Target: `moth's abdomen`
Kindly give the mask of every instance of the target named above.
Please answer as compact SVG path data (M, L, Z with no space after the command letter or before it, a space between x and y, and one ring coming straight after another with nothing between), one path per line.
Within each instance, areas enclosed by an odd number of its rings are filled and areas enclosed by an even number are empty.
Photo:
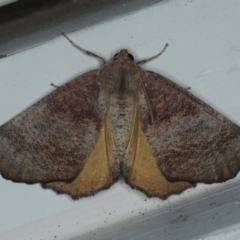
M134 118L136 109L136 98L132 95L127 96L124 100L119 99L115 94L110 97L108 113L111 131L114 141L115 146L119 157L119 161L123 161L129 142L134 122Z

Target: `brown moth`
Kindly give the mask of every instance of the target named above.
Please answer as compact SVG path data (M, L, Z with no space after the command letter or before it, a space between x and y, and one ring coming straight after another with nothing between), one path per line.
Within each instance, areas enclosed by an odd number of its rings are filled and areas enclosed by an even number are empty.
M113 184L121 177L133 188L141 190L148 196L156 196L164 199L172 194L181 192L199 182L206 183L223 182L236 176L240 169L240 128L229 120L181 87L164 77L156 73L142 70L139 65L157 57L165 50L151 58L135 63L131 54L125 49L116 54L109 62L105 63L104 59L77 46L65 35L72 44L84 53L101 59L104 64L101 69L88 72L60 87L38 102L0 127L0 171L3 177L15 182L42 183L44 187L52 189L59 193L67 193L75 199L80 197L92 195L103 189L109 188Z

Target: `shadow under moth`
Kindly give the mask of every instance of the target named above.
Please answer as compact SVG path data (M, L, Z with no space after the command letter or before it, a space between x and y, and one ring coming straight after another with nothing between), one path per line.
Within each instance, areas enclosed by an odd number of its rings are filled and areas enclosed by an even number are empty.
M240 169L240 128L229 120L181 87L159 74L149 71L144 71L139 65L157 57L165 50L167 44L162 52L151 58L135 63L132 55L125 49L114 55L112 59L106 63L104 59L75 45L67 36L63 34L73 46L85 53L103 61L103 68L85 73L59 88L0 127L0 172L3 177L15 182L38 183L59 193L66 193L75 199L85 196L93 195L99 191L110 187L121 177L133 188L139 189L148 196L156 196L164 199L172 194L181 192L197 183L208 183L223 182L236 176Z

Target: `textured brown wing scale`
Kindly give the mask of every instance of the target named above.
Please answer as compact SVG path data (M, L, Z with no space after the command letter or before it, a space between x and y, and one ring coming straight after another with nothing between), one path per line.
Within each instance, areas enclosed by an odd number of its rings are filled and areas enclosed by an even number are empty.
M39 182L47 182L55 180L70 180L74 179L84 166L86 158L89 156L95 144L102 124L105 109L101 107L99 96L100 83L97 78L99 71L93 71L83 75L61 87L8 122L0 127L0 170L3 177L12 181L32 183Z
M144 192L148 197L156 196L165 199L170 195L179 193L190 187L195 186L187 182L180 181L176 182L171 182L167 181L165 177L161 173L157 165L157 162L154 156L153 156L151 148L147 140L145 135L142 130L138 117L137 118L135 124L134 135L131 140L135 146L135 152L128 170L125 170L124 176L126 181L132 188L136 188Z
M235 124L184 89L160 75L153 72L142 72L146 90L153 111L155 127L155 134L153 135L146 115L142 114L143 129L152 148L152 152L163 175L170 181L177 181L181 180L195 183L200 182L205 183L222 182L227 180L236 176L240 169L240 128Z
M122 50L99 70L95 70L84 74L56 90L11 120L0 127L0 172L4 178L17 182L35 183L40 182L46 188L50 188L59 193L67 193L75 199L85 196L93 195L99 191L108 188L122 176L129 185L142 191L148 196L156 196L164 199L172 194L181 192L199 182L205 183L222 182L236 176L240 169L240 128L184 89L159 74L143 70L133 61L133 57L126 50ZM103 58L79 48L82 51L103 61ZM143 60L138 63L143 63L149 60Z
M85 196L93 195L101 190L108 188L115 182L118 180L119 176L120 168L119 164L117 165L111 160L115 158L112 143L108 136L110 135L106 120L105 118L104 124L99 134L98 140L95 146L87 160L82 170L79 174L73 181L69 182L60 181L43 184L43 188L50 188L54 189L57 193L66 193L71 195L75 199Z

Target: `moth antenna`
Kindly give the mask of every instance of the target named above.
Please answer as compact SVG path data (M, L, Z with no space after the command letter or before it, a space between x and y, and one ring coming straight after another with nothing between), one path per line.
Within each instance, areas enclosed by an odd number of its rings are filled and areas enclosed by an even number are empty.
M168 43L166 43L166 44L162 50L161 52L156 55L146 59L138 61L136 64L139 64L137 65L142 64L143 64L155 59L164 53L164 52L168 46Z
M63 32L61 34L69 41L71 45L77 49L85 54L90 56L93 57L97 58L104 63L103 64L103 66L106 62L103 57L99 56L96 54L92 52L86 50L82 48L76 44Z

